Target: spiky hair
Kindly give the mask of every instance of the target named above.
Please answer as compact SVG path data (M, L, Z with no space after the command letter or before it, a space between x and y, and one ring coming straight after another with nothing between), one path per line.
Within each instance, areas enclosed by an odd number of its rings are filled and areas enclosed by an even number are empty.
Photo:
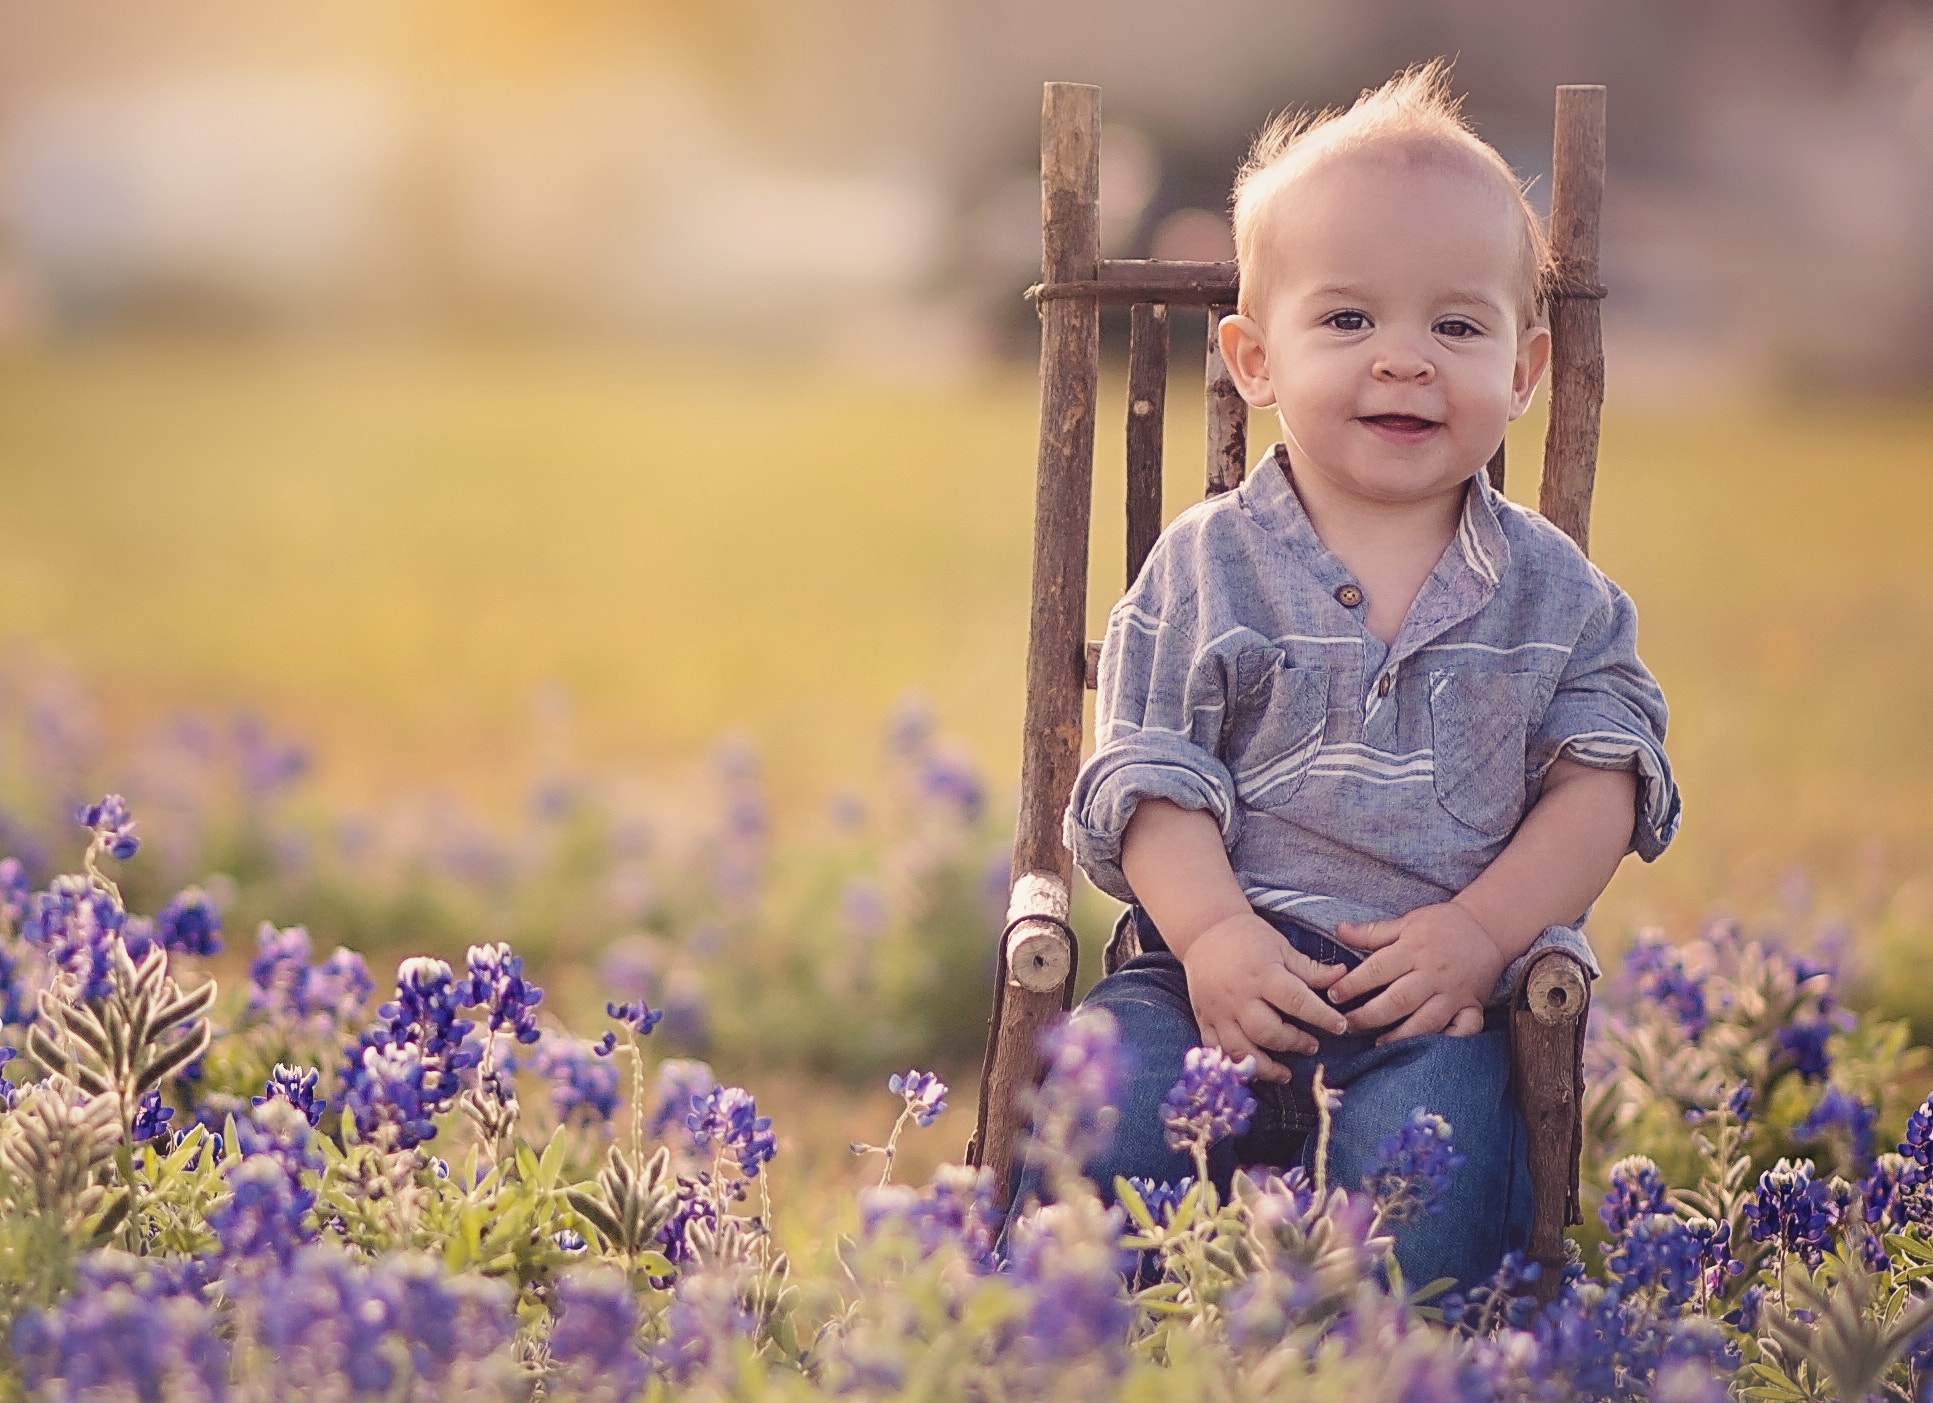
M1520 296L1526 324L1541 310L1548 242L1541 221L1525 196L1524 186L1498 151L1479 137L1463 115L1461 100L1450 93L1450 62L1441 58L1405 69L1378 88L1364 91L1350 108L1283 112L1273 117L1256 138L1238 174L1232 194L1232 220L1241 280L1240 311L1250 315L1266 279L1260 252L1269 215L1283 189L1304 174L1334 158L1381 148L1397 150L1429 160L1453 160L1504 191L1521 213L1523 240Z

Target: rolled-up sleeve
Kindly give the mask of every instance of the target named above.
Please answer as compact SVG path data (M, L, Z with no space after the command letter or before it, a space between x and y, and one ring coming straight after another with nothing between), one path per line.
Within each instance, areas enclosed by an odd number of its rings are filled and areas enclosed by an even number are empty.
M1220 650L1200 648L1189 630L1160 612L1158 591L1136 591L1114 607L1102 650L1097 703L1096 748L1076 779L1065 821L1064 839L1076 860L1099 889L1123 901L1135 900L1120 867L1121 839L1139 801L1152 797L1213 815L1228 847L1235 843L1241 821L1233 781L1217 750L1228 701L1228 660Z
M1605 580L1606 599L1588 617L1527 753L1528 770L1537 785L1557 759L1568 759L1594 768L1633 770L1639 780L1631 847L1645 862L1655 859L1670 842L1679 827L1681 803L1664 748L1668 712L1661 688L1636 655L1636 609L1624 593Z

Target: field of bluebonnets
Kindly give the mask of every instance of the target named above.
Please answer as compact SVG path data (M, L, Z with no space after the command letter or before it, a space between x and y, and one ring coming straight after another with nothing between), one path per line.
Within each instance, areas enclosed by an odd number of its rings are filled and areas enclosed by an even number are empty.
M324 403L256 365L158 386L152 363L121 353L0 374L0 473L22 515L0 567L0 1064L0 1390L26 1397L963 1397L1908 1399L1933 1391L1933 1074L1923 982L1906 979L1927 929L1929 742L1909 723L1933 695L1917 645L1933 621L1915 544L1929 416L1863 407L1610 424L1596 552L1646 609L1647 654L1671 693L1688 837L1658 868L1621 874L1595 926L1608 958L1589 1036L1585 1228L1550 1306L1522 1262L1454 1292L1394 1275L1388 1245L1456 1170L1455 1129L1420 1113L1361 1184L1258 1171L1233 1186L1130 1185L1108 1210L1071 1170L1107 1131L1112 1029L1078 1020L1058 1033L1036 1114L1054 1199L996 1247L987 1183L960 1166L1005 876L1032 397L1023 379L923 395L774 385L756 407L663 368L645 383L490 366L444 377L394 364ZM1244 1070L1207 1057L1170 1098L1170 1136L1197 1154L1245 1120ZM545 491L514 487L545 460ZM1084 937L1108 915L1089 893Z

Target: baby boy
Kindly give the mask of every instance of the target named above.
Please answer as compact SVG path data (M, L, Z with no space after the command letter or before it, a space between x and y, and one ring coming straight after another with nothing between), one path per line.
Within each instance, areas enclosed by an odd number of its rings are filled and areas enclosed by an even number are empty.
M1493 492L1482 471L1543 375L1551 342L1539 309L1544 234L1508 165L1462 121L1439 64L1403 74L1344 113L1273 125L1259 140L1234 189L1241 311L1219 325L1220 348L1245 399L1276 411L1282 436L1238 490L1191 508L1170 525L1110 620L1101 662L1097 749L1078 777L1067 821L1069 847L1099 888L1131 904L1144 953L1095 987L1087 1002L1113 1012L1133 1061L1114 1148L1088 1171L1105 1187L1119 1174L1172 1182L1191 1169L1164 1141L1157 1108L1195 1043L1257 1057L1262 1107L1249 1134L1210 1163L1224 1183L1237 1162L1291 1163L1313 1150L1313 1068L1344 1094L1332 1128L1329 1181L1353 1186L1382 1143L1421 1105L1450 1119L1464 1162L1441 1213L1398 1231L1397 1257L1409 1282L1480 1279L1527 1237L1530 1209L1523 1124L1510 1100L1503 1004L1528 956L1556 946L1592 962L1581 921L1628 850L1654 859L1676 831L1679 804L1664 752L1665 700L1636 655L1632 602L1547 521Z

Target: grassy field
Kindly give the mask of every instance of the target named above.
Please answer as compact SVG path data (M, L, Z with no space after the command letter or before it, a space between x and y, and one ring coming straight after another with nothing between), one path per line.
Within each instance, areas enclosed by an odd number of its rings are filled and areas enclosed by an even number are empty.
M667 771L728 730L759 742L781 803L801 812L876 756L883 717L909 688L930 696L943 728L975 751L1007 806L1018 743L1035 403L1027 367L949 385L879 384L776 361L737 375L713 358L574 347L150 345L98 345L0 363L0 646L8 675L67 668L101 693L110 732L123 735L179 706L250 706L315 743L320 796L358 800L397 786L449 786L488 806L510 804L539 764L532 697L554 682L573 699L574 746L589 763ZM1643 919L1686 926L1713 908L1808 921L1830 911L1893 937L1871 955L1875 977L1910 977L1914 945L1933 930L1933 480L1933 408L1836 404L1738 407L1664 414L1618 407L1612 379L1593 553L1641 604L1644 652L1673 702L1671 747L1687 798L1683 838L1654 868L1628 863L1599 909L1610 941ZM1096 624L1120 582L1118 408L1105 411L1093 593ZM1170 432L1170 511L1198 493L1200 415L1179 387ZM1532 499L1536 423L1514 440L1513 495Z

